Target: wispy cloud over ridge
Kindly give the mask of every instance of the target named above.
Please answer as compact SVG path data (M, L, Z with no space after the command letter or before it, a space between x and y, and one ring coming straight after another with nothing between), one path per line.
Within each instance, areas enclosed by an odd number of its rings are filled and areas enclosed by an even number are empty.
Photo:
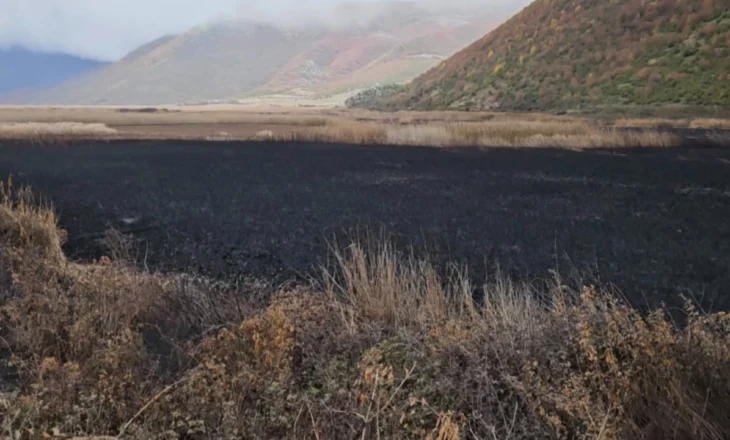
M342 17L342 2L337 0L268 0L264 2L247 0L0 0L0 47L19 46L38 51L59 52L100 60L111 61L119 59L140 45L165 35L181 33L197 25L223 20L253 20L287 26L301 26L311 24L336 24L348 21L348 17ZM515 0L418 0L413 2L420 7L439 8L471 7L478 4L480 8L515 9ZM368 11L375 15L378 5L398 0L351 0L369 8L364 12L360 9L352 19L368 20ZM525 4L528 0L516 0Z

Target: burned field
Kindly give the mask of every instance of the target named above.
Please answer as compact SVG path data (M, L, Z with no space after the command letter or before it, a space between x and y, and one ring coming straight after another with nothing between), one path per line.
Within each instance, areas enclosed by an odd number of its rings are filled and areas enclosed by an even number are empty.
M74 259L96 258L105 252L99 239L112 226L138 239L136 258L152 270L196 272L222 279L249 277L287 281L307 274L326 261L330 244L367 231L388 234L403 248L410 246L438 261L467 265L471 276L478 279L498 268L509 276L529 280L545 280L555 270L568 279L615 286L636 306L665 301L675 305L683 294L713 309L730 308L730 221L730 151L718 149L634 149L577 151L545 149L450 149L310 144L170 142L80 143L64 147L0 146L0 175L29 186L52 202L68 235L65 251Z

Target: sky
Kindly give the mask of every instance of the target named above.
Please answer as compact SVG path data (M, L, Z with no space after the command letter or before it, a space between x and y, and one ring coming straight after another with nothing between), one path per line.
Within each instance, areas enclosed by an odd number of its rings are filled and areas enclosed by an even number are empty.
M117 60L141 45L166 35L182 33L195 26L221 20L242 19L254 19L267 22L297 23L331 19L327 14L337 0L98 0L0 0L0 49L17 46L41 52L60 52L91 59L110 61ZM525 0L420 0L419 3L431 2L433 6L439 6L439 2L451 5L456 1L477 2L482 6L493 4L500 7Z

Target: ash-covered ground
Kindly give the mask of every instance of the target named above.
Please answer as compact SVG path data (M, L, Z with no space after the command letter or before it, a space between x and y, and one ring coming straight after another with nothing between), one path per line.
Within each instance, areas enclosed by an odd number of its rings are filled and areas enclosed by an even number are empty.
M105 252L98 240L110 226L130 233L139 243L137 258L153 270L196 272L225 279L250 276L282 280L312 273L314 267L326 261L330 243L367 230L388 233L404 249L411 245L439 262L454 262L468 266L470 275L478 280L498 265L507 275L526 280L547 279L553 268L565 276L617 287L636 305L664 301L679 305L681 294L693 297L712 309L730 308L730 151L719 149L661 149L580 152L542 149L494 149L490 150L296 144L172 142L97 143L64 146L0 145L0 175L28 185L53 203L69 236L66 250L73 259L94 258Z

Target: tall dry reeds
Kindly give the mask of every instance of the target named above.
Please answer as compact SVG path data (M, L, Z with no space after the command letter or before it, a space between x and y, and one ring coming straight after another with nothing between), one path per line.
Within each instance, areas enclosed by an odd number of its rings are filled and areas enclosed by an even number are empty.
M720 129L729 127L727 121L718 119L673 120L665 119L620 119L610 128L602 127L597 121L579 117L538 114L467 113L461 112L405 112L387 113L353 110L308 111L302 110L188 110L137 112L108 109L46 109L37 117L47 122L0 123L0 140L24 140L41 144L51 144L76 140L139 139L238 140L347 143L357 144L450 147L458 146L579 148L658 147L676 146L681 143L679 136L656 130L671 127ZM63 115L90 122L96 117L105 123L78 123L57 121ZM28 118L34 117L34 109L23 109ZM190 126L185 130L174 130L179 125ZM713 143L725 145L724 137Z
M655 130L625 131L597 128L582 122L518 122L495 121L475 123L403 125L387 124L379 124L372 122L351 122L295 131L267 133L266 140L343 143L376 145L377 144L415 146L449 147L464 146L497 147L518 147L576 148L667 147L675 147L681 145L681 140L678 136L668 133L662 133Z

